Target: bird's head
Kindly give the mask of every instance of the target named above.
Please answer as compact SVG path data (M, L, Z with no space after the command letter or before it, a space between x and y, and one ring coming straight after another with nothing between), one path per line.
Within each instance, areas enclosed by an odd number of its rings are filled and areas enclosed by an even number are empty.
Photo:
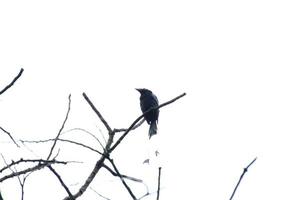
M144 88L136 88L137 91L142 95L148 94L152 94L153 93L149 90Z

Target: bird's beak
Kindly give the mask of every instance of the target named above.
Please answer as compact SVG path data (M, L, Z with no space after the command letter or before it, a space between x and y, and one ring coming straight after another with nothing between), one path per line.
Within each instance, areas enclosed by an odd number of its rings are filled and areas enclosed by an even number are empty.
M141 89L138 88L134 88L139 92L141 92Z

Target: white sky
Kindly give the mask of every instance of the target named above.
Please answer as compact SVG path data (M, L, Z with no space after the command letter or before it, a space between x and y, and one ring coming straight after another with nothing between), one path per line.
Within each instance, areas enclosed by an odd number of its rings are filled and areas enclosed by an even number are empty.
M148 126L144 124L141 128L131 133L113 155L121 172L147 180L151 189L156 188L157 165L163 166L161 199L228 199L243 169L255 156L259 158L243 179L234 199L253 200L264 200L299 199L300 165L299 125L300 117L299 71L300 36L300 3L296 1L231 1L55 1L0 1L0 86L1 90L16 75L21 67L26 70L16 85L0 97L0 125L8 130L18 139L42 139L54 137L59 129L67 108L67 95L72 92L72 108L66 129L81 127L100 136L99 129L105 130L80 94L85 91L113 128L127 127L140 114L138 94L133 88L140 87L150 88L162 103L186 91L188 96L161 110L159 124L159 135L149 141L147 135ZM70 188L75 191L88 174L98 157L92 153L70 145L61 145L59 158L67 160L83 160L85 164L72 164L68 166L55 166L68 184L80 183ZM67 195L54 176L46 169L29 176L25 191L25 199L61 199ZM31 145L34 155L25 148L17 149L9 141L6 135L0 133L0 152L8 159L46 157L50 144L43 146ZM92 186L100 193L114 199L130 199L119 180L101 172ZM21 199L18 184L15 179L0 184L0 188L5 199ZM65 136L96 146L95 142L88 136L80 132L72 132ZM161 153L159 158L147 166L140 164L157 147ZM80 199L100 199L91 190ZM136 193L141 193L143 186L132 187Z

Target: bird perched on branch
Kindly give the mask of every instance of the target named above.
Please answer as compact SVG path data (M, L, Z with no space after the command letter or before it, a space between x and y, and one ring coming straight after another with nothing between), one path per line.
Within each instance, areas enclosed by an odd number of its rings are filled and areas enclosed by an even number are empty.
M153 108L157 107L159 104L157 97L150 90L146 89L135 89L140 92L141 96L140 97L140 106L143 113L144 113L150 109ZM159 113L159 111L158 109L154 109L147 113L144 117L148 124L150 125L149 130L149 138L157 133L157 125Z

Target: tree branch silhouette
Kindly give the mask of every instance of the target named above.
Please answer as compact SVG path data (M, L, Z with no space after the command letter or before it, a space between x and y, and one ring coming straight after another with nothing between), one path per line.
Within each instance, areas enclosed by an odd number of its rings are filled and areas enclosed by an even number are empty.
M73 193L73 198L77 199L79 197L85 192L101 168L105 166L104 161L109 158L110 160L110 154L122 141L125 137L138 123L144 116L146 114L152 110L153 109L158 109L170 104L181 98L187 94L185 93L184 93L162 104L155 108L150 109L137 118L129 127L128 129L112 129L108 123L100 112L92 102L85 92L82 95L87 102L88 104L95 113L106 128L108 132L109 137L105 147L103 153L99 159L96 163L93 169L88 177L85 181L84 183L74 195ZM117 141L113 146L113 143L114 137L116 132L124 132L123 134ZM130 194L133 199L137 199L131 191ZM65 197L64 200L71 200L70 197ZM118 174L119 177L124 180L121 174ZM117 172L115 168L116 174ZM125 186L124 182L122 181ZM130 191L130 187L129 190L127 191Z
M16 141L14 139L10 133L0 126L0 129L8 135L13 142L17 147L20 147Z
M70 111L71 99L71 95L69 95L69 100L67 113L63 123L58 133L50 150L50 152L46 160L40 159L30 160L32 159L19 159L21 160L14 162L13 160L12 163L1 169L0 172L4 171L6 169L10 168L11 166L15 166L21 163L28 162L37 162L39 163L35 166L24 169L20 171L16 171L9 174L0 178L0 182L2 182L7 179L15 177L18 177L23 174L31 173L34 171L42 169L42 168L51 166L51 164L55 164L58 163L62 164L66 164L66 162L56 162L55 159L49 160L52 154L58 138L62 131L68 118L69 113Z
M160 194L160 187L161 173L161 167L159 167L158 170L159 171L158 176L158 182L157 195L157 200L159 200Z
M15 78L6 86L0 91L0 95L1 95L5 92L11 87L13 86L16 81L20 78L24 70L22 67L19 72ZM17 147L19 147L19 146L14 139L10 133L0 126L0 129L7 134Z
M134 130L140 126L145 122L145 121L144 117L141 121L140 119L140 122L135 125L131 130ZM127 128L121 128L117 129L115 129L112 131L116 133L121 132L125 132L129 129Z
M61 184L68 194L70 199L72 200L76 200L73 198L73 196L69 189L64 182L61 177L52 166L48 166L48 167L58 179Z
M143 180L132 177L126 175L120 174L122 178L125 178L129 180L141 183L143 183ZM103 164L103 167L109 171L113 176L119 176L119 174L114 171L109 167L107 165Z
M19 79L22 74L24 70L25 69L21 68L17 76L6 86L0 91L0 95L1 95L5 92L11 87L13 86L15 82Z
M49 154L47 158L47 160L50 159L51 156L53 152L54 148L61 133L63 129L68 118L71 107L71 94L69 94L68 98L69 104L68 102L68 107L66 115L62 125L55 139L54 138L54 142L50 150Z
M230 200L232 200L236 192L239 185L240 185L241 181L245 174L248 170L248 168L258 159L256 158L250 162L246 168L244 168L243 172L240 177L238 182L234 189L234 190L230 198Z
M119 177L122 183L132 198L134 200L138 200L132 191L132 190L126 182L125 179L144 184L147 188L147 193L140 198L140 199L150 194L147 186L142 180L129 176L120 173L111 156L112 153L129 133L131 131L141 126L144 121L144 115L154 109L159 109L172 103L186 95L185 93L182 94L160 105L145 112L133 121L133 123L126 129L112 129L109 124L87 95L86 93L82 93L83 97L104 126L106 127L108 138L104 136L106 144L102 145L99 139L93 134L83 129L77 129L91 135L101 146L99 150L88 145L68 139L59 138L66 132L63 132L71 110L71 93L68 97L68 107L63 121L54 139L28 141L30 140L18 140L19 144L30 143L34 143L53 142L50 149L46 159L24 159L22 158L16 161L12 161L11 163L0 169L0 173L3 177L0 177L0 183L11 178L17 177L22 188L22 196L24 196L24 183L29 174L46 167L55 175L63 188L64 188L68 195L63 200L74 200L83 195L89 187L102 167L109 171L114 176ZM54 152L58 142L65 142L70 143L97 153L99 157L86 179L83 181L82 185L78 187L77 191L72 193L65 182L63 180L60 174L53 168L52 164L67 164L67 161L57 161ZM12 167L16 167L17 166L23 166L22 170L16 170L9 174L3 172ZM160 184L160 178L161 168L159 168L158 187L157 192L157 198L159 198ZM114 144L115 134L119 132L123 133ZM110 167L104 164L105 160L107 160L111 163ZM23 165L23 163L32 163L32 166ZM15 82L18 78L15 78L11 85ZM11 137L15 144L18 145L12 137ZM21 180L22 174L25 179ZM21 71L18 77L23 73ZM24 166L28 166L25 169Z
M19 171L18 171L14 173L9 174L0 178L0 182L2 182L10 178L12 178L23 174L27 174L27 173L36 171L45 168L43 167L47 167L53 164L58 164L57 162L49 161L51 162L46 162L40 163L35 166ZM63 163L58 163L61 164L65 164Z
M106 200L112 200L104 196L91 187L89 187L90 189L91 190L95 193L102 198ZM0 198L0 200L1 200L1 199Z
M98 154L102 155L103 153L96 149L92 147L87 145L80 142L75 141L67 139L58 138L57 140L56 138L57 141L69 143L88 149ZM55 140L55 138L53 139L37 140L20 140L20 142L24 144L25 143L43 143L50 142Z
M108 131L108 133L112 133L112 129L111 128L106 121L99 111L98 111L94 105L85 93L82 94L85 99L88 103L99 118L102 122Z
M46 163L55 164L53 163L62 164L67 164L67 162L65 161L50 160L36 159L22 159L21 157L21 159L17 161L13 161L9 164L6 164L6 166L0 169L0 173L1 173L5 170L10 168L10 167L18 165L22 163Z
M124 186L125 187L132 198L133 200L137 200L137 199L133 193L131 189L125 181L123 177L117 168L113 160L113 159L108 158L108 159L111 163L114 169L117 174L117 175L120 179Z
M21 180L20 176L17 176L17 178L21 188L21 200L25 199L24 198L24 193L25 195L24 190L25 184L27 177L32 173L30 172L25 175L23 175L22 180ZM2 154L1 155L3 160L6 166L6 169L11 169L9 170L13 173L16 173L17 169L16 170L16 166L11 165L13 164L8 164L6 161L6 160ZM18 161L17 163L19 163Z

